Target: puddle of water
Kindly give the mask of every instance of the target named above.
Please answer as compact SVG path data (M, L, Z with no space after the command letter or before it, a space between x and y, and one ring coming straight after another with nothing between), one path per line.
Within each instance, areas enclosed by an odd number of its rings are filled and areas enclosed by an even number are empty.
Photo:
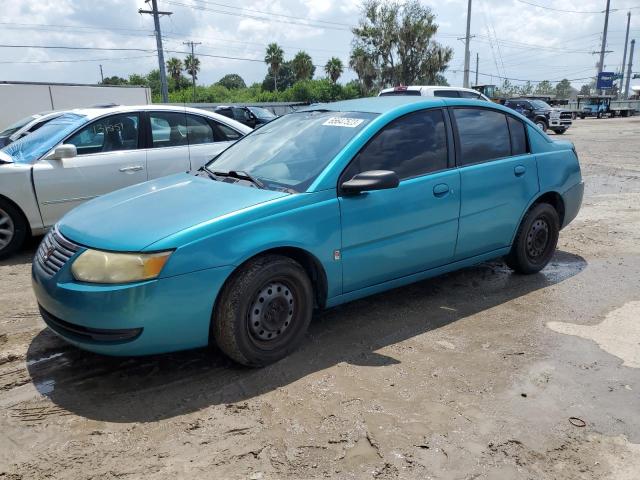
M31 360L26 363L27 366L31 366L39 363L53 359L61 356L64 355L64 352L59 352L48 356L36 359Z
M640 320L640 300L627 303L620 308L610 312L600 324L592 326L582 325L560 322L548 322L547 327L559 333L576 336L595 341L601 349L623 360L624 367L640 368Z

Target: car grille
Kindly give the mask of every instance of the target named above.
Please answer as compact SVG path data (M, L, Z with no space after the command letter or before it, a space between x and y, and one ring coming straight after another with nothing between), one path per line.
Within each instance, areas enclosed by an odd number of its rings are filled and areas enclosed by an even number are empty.
M572 119L572 115L571 112L562 112L560 116L561 119Z
M78 250L80 246L64 238L54 226L44 238L39 247L36 254L36 260L45 273L51 276L55 275Z

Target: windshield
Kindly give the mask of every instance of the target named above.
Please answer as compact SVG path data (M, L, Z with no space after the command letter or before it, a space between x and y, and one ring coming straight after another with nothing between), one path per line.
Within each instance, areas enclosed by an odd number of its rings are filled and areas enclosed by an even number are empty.
M86 116L74 113L67 113L50 121L33 133L20 139L13 143L3 148L1 151L11 156L15 163L33 163L63 140L66 136L88 121Z
M258 107L248 107L251 112L257 117L263 119L272 119L276 118L276 117L273 113L268 110L264 108Z
M536 109L552 109L552 107L548 104L545 102L541 100L532 100L531 102Z
M35 114L30 116L22 119L6 128L6 129L0 132L0 137L7 137L11 135L36 118Z
M231 171L244 172L256 178L269 189L289 189L299 192L305 191L330 162L360 130L362 130L377 114L354 112L320 111L304 111L289 114L278 118L248 135L227 149L207 165L208 170L215 172L227 172Z

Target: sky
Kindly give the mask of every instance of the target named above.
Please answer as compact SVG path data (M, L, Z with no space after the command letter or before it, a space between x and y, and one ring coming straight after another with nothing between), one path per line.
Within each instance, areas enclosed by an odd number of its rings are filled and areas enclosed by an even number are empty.
M262 81L267 68L263 61L266 44L278 42L285 50L285 58L292 58L298 50L308 51L317 67L316 77L324 76L323 66L330 57L337 56L347 65L353 36L350 30L360 19L360 0L158 0L159 10L174 12L160 19L166 57L184 57L189 47L182 42L194 41L202 62L198 84L212 84L228 73L238 73L249 84ZM85 83L100 81L100 64L105 77L115 75L126 77L133 73L144 74L157 66L152 16L138 14L138 8L149 8L143 0L54 0L19 0L4 3L0 18L0 80ZM479 56L479 83L500 84L502 77L512 78L511 82L570 79L575 87L588 82L595 73L602 33L606 0L473 0L471 26L471 69L475 70L476 52ZM445 75L451 85L462 85L467 0L421 1L432 9L439 27L435 40L454 49L454 56ZM640 40L640 0L611 0L608 38L605 71L619 71L622 63L627 11L631 11L631 37ZM636 45L633 70L640 73L640 45ZM94 50L40 48L36 46L96 48ZM355 78L355 73L346 68L341 82Z

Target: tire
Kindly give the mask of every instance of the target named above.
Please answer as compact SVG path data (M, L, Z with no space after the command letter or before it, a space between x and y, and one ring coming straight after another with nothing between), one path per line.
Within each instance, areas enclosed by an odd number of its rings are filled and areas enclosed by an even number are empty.
M598 118L596 119L601 119L603 117L603 113L602 112L598 112L596 117Z
M533 206L526 214L519 228L510 252L505 258L507 265L516 272L524 274L537 273L545 267L553 256L557 246L560 226L558 214L554 207L546 203L540 203Z
M301 342L311 320L313 308L313 288L308 276L300 264L287 257L278 255L266 255L249 261L232 275L223 287L212 318L212 337L222 352L235 361L246 366L259 367L278 361L296 349Z
M542 120L536 120L535 123L538 128L544 132L546 132L548 127L546 121Z
M566 129L556 129L558 130L554 130L554 131L556 134L561 135L565 133L566 131Z
M585 119L585 115L583 114L581 114L580 117L583 121Z
M28 225L22 213L12 204L0 198L0 259L7 258L18 250L23 244L28 231Z

